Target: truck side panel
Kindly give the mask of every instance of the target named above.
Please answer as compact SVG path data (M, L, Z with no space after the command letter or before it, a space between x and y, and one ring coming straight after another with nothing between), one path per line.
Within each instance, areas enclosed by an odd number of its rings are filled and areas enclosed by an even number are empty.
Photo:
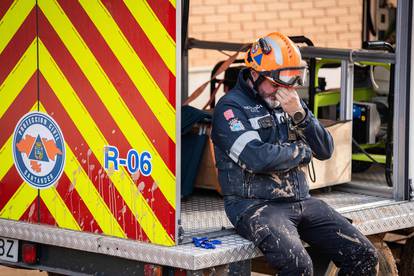
M38 39L34 44L38 54L39 82L39 112L47 113L59 126L65 141L65 163L62 176L53 186L39 190L40 208L38 214L41 223L67 229L90 232L166 245L175 245L175 203L176 199L175 164L175 34L170 31L175 28L175 8L167 1L163 4L141 1L72 1L38 0ZM166 10L165 3L170 9L157 19L161 11ZM170 27L166 22L174 22L174 28ZM17 116L17 120L28 111ZM30 188L37 194L37 190Z

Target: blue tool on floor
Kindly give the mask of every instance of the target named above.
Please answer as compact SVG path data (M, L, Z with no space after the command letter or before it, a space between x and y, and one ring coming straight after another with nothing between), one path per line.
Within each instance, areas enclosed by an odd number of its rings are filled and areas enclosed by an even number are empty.
M198 237L193 237L192 240L195 246L197 247L201 247L207 249L214 249L216 248L215 244L216 245L223 243L219 240L210 240L210 239L206 237L196 238Z

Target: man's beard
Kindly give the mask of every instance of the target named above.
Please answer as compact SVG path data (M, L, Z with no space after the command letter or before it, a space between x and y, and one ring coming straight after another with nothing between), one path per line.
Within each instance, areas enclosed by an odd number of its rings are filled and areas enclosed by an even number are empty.
M265 97L263 94L264 93L259 92L259 94L262 98L267 104L270 108L274 109L278 107L280 104L281 103L277 100L275 98L273 95Z
M264 97L264 101L268 104L269 107L273 109L277 108L280 104L280 102L276 100L273 100L269 97L265 98Z

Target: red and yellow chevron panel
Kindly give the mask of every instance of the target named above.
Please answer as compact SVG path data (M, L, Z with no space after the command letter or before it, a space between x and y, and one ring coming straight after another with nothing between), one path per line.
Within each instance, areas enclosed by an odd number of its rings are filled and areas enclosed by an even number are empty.
M176 21L175 0L79 0L10 0L0 1L0 148L0 218L52 225L56 227L143 241L170 246L176 243L176 145L176 37L175 33Z

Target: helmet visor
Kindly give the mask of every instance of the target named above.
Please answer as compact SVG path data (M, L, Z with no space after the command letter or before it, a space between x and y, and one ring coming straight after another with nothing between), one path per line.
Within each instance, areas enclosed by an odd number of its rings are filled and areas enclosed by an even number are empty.
M269 77L275 82L279 84L284 86L295 87L304 85L306 79L307 71L306 67L289 67L291 68L286 68L270 71L264 72L260 72L262 73L266 76Z

